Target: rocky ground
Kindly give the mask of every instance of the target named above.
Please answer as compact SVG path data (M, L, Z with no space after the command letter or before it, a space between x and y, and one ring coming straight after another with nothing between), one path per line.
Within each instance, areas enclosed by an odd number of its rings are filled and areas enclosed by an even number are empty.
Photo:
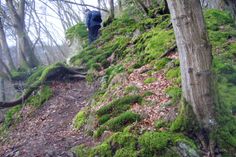
M68 151L69 149L77 145L82 144L89 145L93 145L91 138L85 135L81 132L73 130L71 124L72 120L76 114L81 108L85 107L88 103L88 99L92 94L94 90L94 87L87 85L85 81L80 81L76 82L72 82L66 83L54 82L51 86L53 90L53 97L47 102L38 110L33 110L30 106L25 106L21 113L22 118L20 123L16 127L12 127L7 138L0 142L0 156L13 157L19 156L20 157L47 157L54 156L69 157L74 155Z

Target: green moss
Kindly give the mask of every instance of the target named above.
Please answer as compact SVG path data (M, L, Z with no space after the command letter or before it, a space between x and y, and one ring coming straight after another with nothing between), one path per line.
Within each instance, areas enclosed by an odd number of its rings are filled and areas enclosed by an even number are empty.
M5 115L5 119L3 123L3 129L6 130L15 122L16 122L20 119L20 115L19 112L21 111L22 107L23 106L20 105L13 107L8 110Z
M135 150L137 145L137 140L136 136L128 132L120 132L113 134L108 140L108 141L110 144L112 148L113 149L117 150L123 148L127 148L133 150Z
M113 65L108 68L107 67L106 74L106 81L108 85L114 76L125 71L125 67L124 69L123 65L119 64L115 65Z
M52 89L48 86L42 86L44 87L40 89L36 95L30 97L26 102L26 104L31 105L33 105L35 107L39 107L50 98L53 94L53 93Z
M78 130L85 124L86 120L86 115L85 111L81 110L83 111L78 112L76 116L74 117L73 122L73 127Z
M122 148L118 150L117 150L114 156L115 157L137 157L138 155L138 153L134 150L127 148Z
M214 9L207 9L209 10L205 10L204 15L204 16L206 20L207 28L213 30L217 31L218 30L220 29L220 26L225 25L231 25L235 22L234 21L231 15L230 14L230 13Z
M179 101L181 97L182 92L181 88L177 87L170 87L165 90L166 94L172 98L172 103L175 103Z
M105 130L118 131L120 131L125 127L130 124L132 124L132 123L140 120L140 116L137 114L129 111L125 111L127 112L122 113L116 117L113 118L109 120L96 130L95 135L94 133L94 137L100 137Z
M34 83L36 81L41 77L42 73L45 69L47 67L38 67L36 71L31 74L33 75L30 75L30 76L26 81L27 84L30 85Z
M137 94L139 92L139 88L136 86L127 86L125 89L125 94L134 93L132 94Z
M146 133L139 137L139 142L141 149L142 154L149 154L151 156L156 154L157 155L160 150L161 153L161 151L165 152L164 151L167 146L170 141L171 143L171 135L167 133L151 132L146 132Z
M79 157L88 157L90 152L89 148L86 148L83 144L72 148L71 150L74 154L75 153L76 156Z
M169 79L172 79L180 77L181 73L180 72L180 68L178 67L176 67L171 69L166 73L166 77Z
M70 28L66 31L66 37L67 39L80 38L82 39L87 38L88 34L87 29L84 23L79 23L74 26Z
M166 127L167 123L163 120L162 119L155 121L155 122L154 126L155 124L155 128L160 129L158 128Z
M171 153L167 151L169 147L171 147L176 146L178 142L184 143L190 146L191 148L196 149L196 147L192 140L186 137L181 134L175 134L167 132L147 132L145 133L138 138L139 142L141 151L140 152L140 156L160 156L164 156L168 154L178 154L172 150L172 153Z
M121 114L117 117L114 118L110 120L106 123L104 124L106 125L113 131L118 131L120 130L129 124L130 124L136 121L140 120L140 116L137 114L127 111L128 112L125 112Z
M89 156L92 157L97 156L106 157L110 157L112 156L112 152L109 144L105 143L101 143L103 144L97 146L94 148L92 148L91 153Z
M167 58L163 58L161 59L156 61L155 66L157 70L160 70L164 68L166 64L171 60Z
M142 97L140 96L134 95L132 96L126 96L122 98L116 100L105 106L101 108L97 111L97 115L100 117L106 114L110 114L111 113L115 114L120 113L129 109L131 104L136 103L140 103L142 101Z
M101 125L108 121L111 117L111 115L109 114L105 114L107 115L103 115L103 116L99 118L98 123L99 121L99 125Z
M191 106L184 100L183 101L182 99L181 104L178 116L177 117L173 123L171 125L170 130L173 131L186 131L190 129L190 130L194 129L198 129L199 128L195 128L199 125L196 123L196 119L192 110Z
M155 82L156 80L156 78L151 77L144 80L145 85L146 84L149 84Z

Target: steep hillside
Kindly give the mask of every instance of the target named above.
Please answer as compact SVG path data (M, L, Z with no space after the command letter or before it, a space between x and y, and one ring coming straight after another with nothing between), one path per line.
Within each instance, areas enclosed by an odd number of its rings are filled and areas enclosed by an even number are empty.
M94 96L90 107L77 114L82 116L78 116L74 122L75 127L78 129L82 128L86 132L103 141L100 145L92 148L87 148L82 145L74 149L78 156L97 156L195 156L201 156L208 154L208 149L203 144L204 137L200 137L198 128L193 127L190 131L187 127L191 123L192 113L186 118L183 118L181 112L185 110L177 109L181 101L181 82L178 55L175 43L174 33L170 21L169 15L161 15L155 18L140 18L124 15L102 30L100 38L93 44L89 46L85 45L84 49L71 59L71 64L77 66L85 65L89 70L87 77L87 81L92 81L99 78L101 79L101 87ZM214 136L218 137L218 142L220 149L218 153L222 153L226 156L234 156L236 144L235 120L235 84L236 64L235 60L236 44L236 30L232 17L227 13L216 10L205 10L205 17L214 56L214 70L217 81L217 92L219 96L220 103L217 110L219 110L218 121L219 127Z
M80 41L78 53L70 59L70 66L60 63L46 67L42 67L35 71L27 81L28 85L38 87L45 83L50 86L41 89L27 100L24 106L17 106L9 110L5 121L1 126L0 132L6 134L0 148L13 156L27 150L33 145L32 153L40 149L39 155L68 155L67 151L70 150L78 156L96 156L107 157L114 156L119 157L128 156L132 157L173 156L184 156L195 157L208 155L209 149L204 144L204 135L192 120L194 115L190 112L188 117L183 117L184 109L179 107L182 102L181 96L181 81L178 54L174 34L169 15L159 15L154 18L143 17L131 11L125 11L123 15L114 20L111 24L103 28L99 39L89 46L86 39L87 33L85 24L78 24L67 31L67 37L71 40ZM218 139L217 143L219 148L216 153L226 156L236 156L236 99L235 95L236 89L236 30L233 19L228 13L216 10L206 10L204 14L210 39L212 46L214 62L213 69L215 74L217 90L220 102L217 107L218 112L217 119L218 127L213 135ZM55 143L52 153L42 150L52 144L51 139ZM85 81L75 82L84 77L84 68L87 72L86 80L89 85L85 85ZM94 94L90 87L99 82L99 86ZM27 137L31 143L26 144ZM27 112L28 117L22 117ZM77 74L77 70L83 71ZM72 122L73 128L69 127ZM67 82L69 78L72 82ZM19 141L18 146L15 141ZM31 139L28 137L36 137Z

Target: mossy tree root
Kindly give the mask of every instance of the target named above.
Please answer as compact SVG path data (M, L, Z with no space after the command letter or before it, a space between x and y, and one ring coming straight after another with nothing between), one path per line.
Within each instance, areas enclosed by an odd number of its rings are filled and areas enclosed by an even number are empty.
M42 73L39 79L35 80L35 82L29 86L21 97L13 101L5 102L0 102L0 109L5 108L7 108L15 106L21 104L30 97L32 93L36 90L42 85L49 81L57 80L61 81L60 80L79 79L85 79L86 77L86 73L84 70L84 69L79 68L67 67L63 64L59 63L52 65L45 69Z

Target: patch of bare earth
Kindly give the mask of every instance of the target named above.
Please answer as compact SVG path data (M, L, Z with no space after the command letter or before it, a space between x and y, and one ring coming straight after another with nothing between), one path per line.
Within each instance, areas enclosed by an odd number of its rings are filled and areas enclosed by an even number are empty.
M53 90L53 97L44 104L40 109L33 111L28 107L24 108L21 114L22 118L20 123L16 127L12 128L8 136L4 141L0 141L0 156L7 156L11 157L15 156L24 157L42 157L58 156L65 157L74 155L67 151L73 147L80 144L84 144L90 146L94 144L92 138L88 136L84 135L82 131L73 131L71 124L72 120L77 113L84 107L89 103L87 101L95 89L91 86L88 86L85 81L79 81L77 82L72 82L66 83L54 82L51 86Z

